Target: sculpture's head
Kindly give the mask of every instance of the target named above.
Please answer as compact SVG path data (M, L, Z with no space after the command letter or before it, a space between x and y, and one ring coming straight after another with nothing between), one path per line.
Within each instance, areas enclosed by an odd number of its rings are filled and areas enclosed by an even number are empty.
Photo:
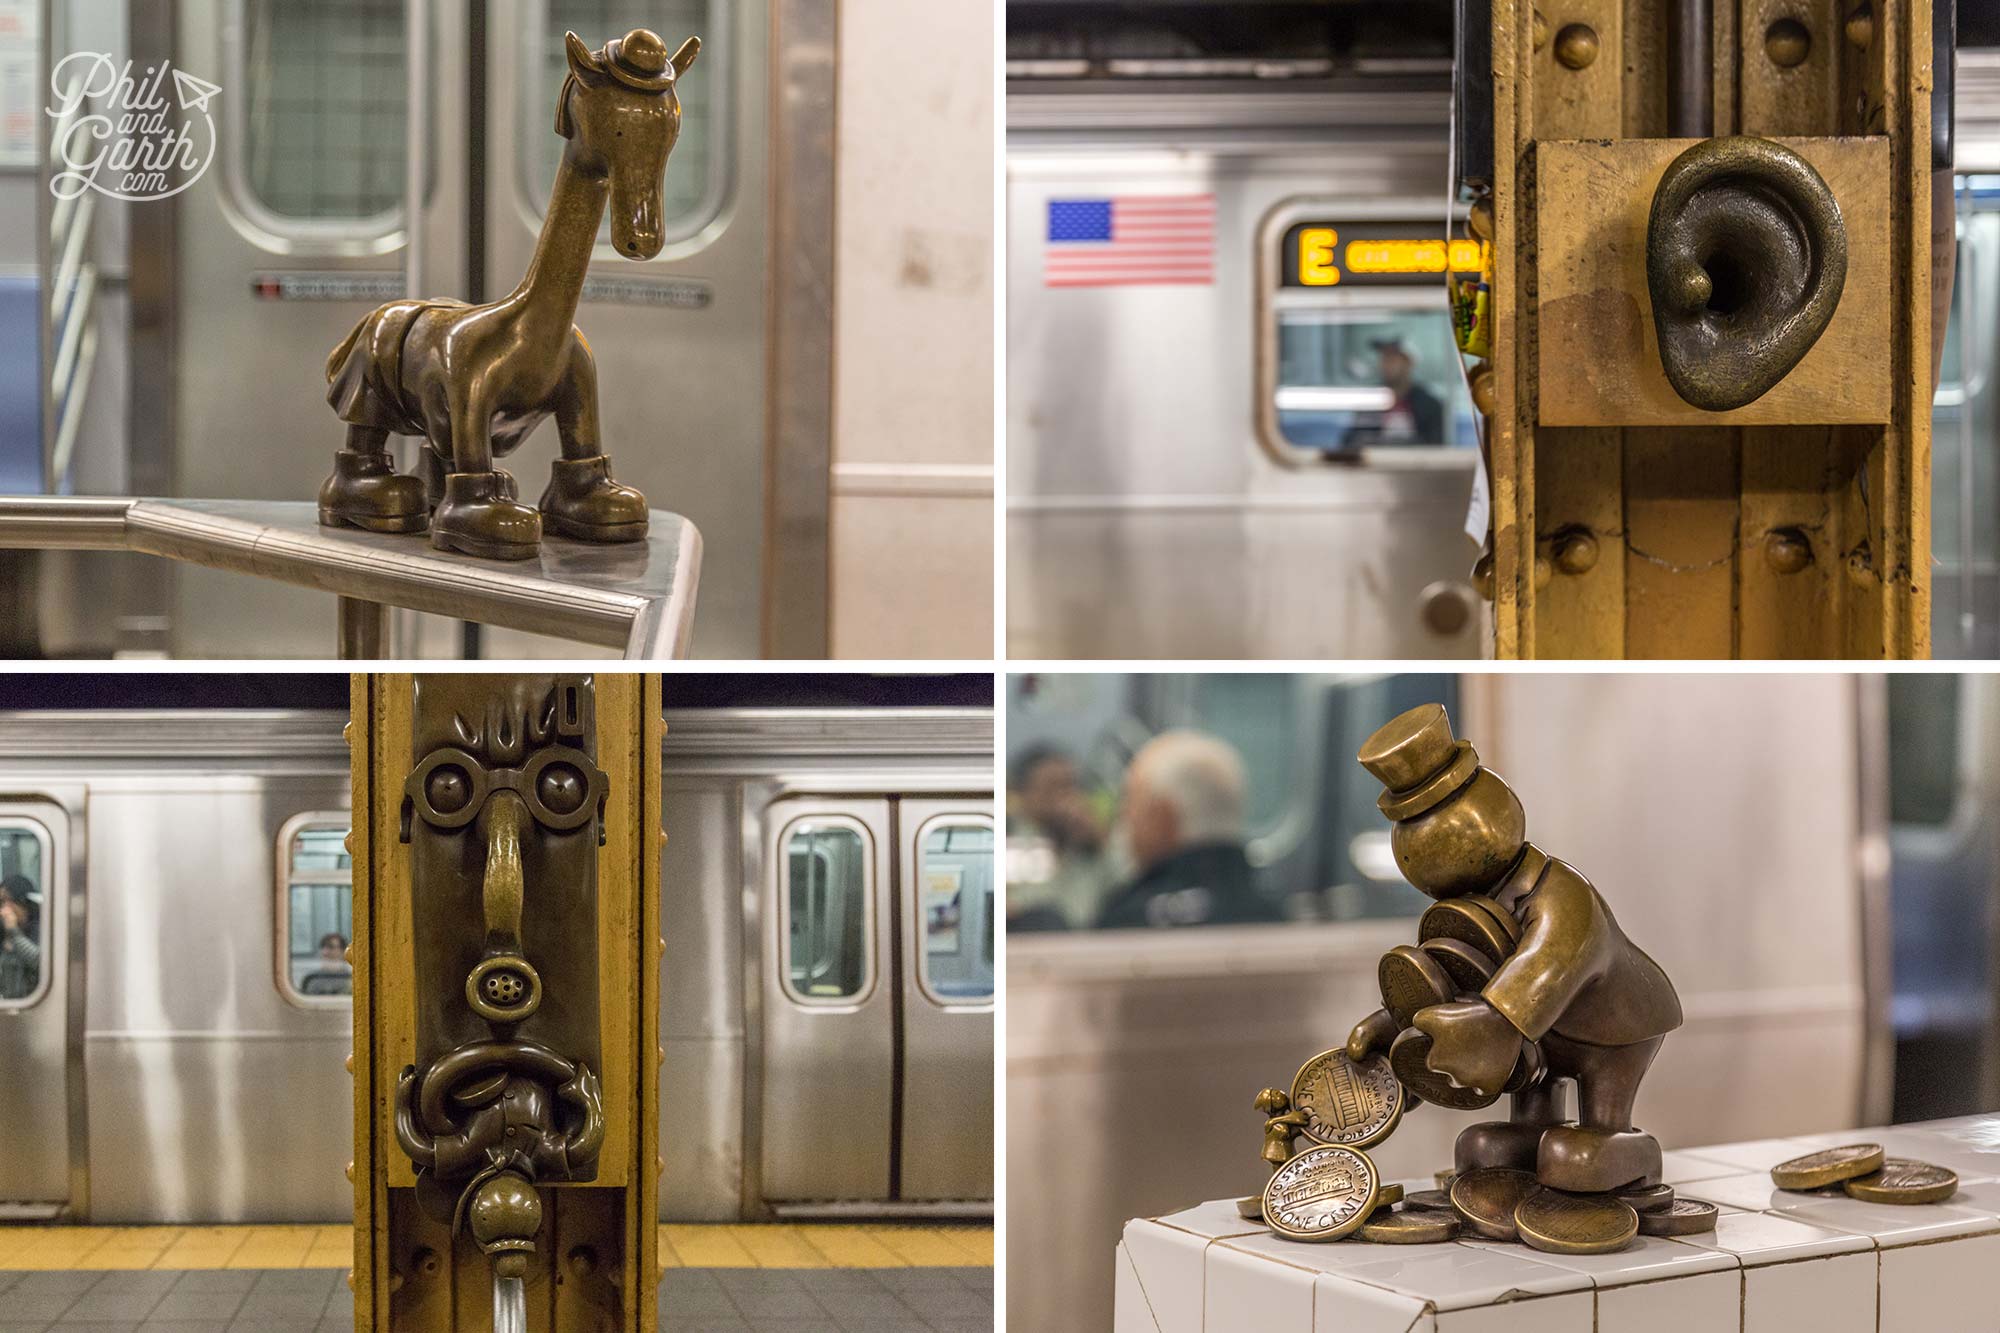
M1526 842L1525 813L1517 797L1499 776L1481 766L1471 743L1453 739L1448 718L1440 704L1427 704L1403 713L1379 729L1361 748L1358 761L1385 785L1378 806L1394 823L1392 845L1399 869L1413 885L1430 896L1443 899L1488 888L1499 881L1519 858Z
M689 38L670 58L660 38L651 31L638 29L608 42L601 51L591 53L573 31L565 34L569 71L560 94L556 115L556 132L571 141L570 158L581 171L608 178L611 235L614 248L627 258L644 259L657 255L663 244L662 188L665 166L679 134L682 113L675 83L693 64L701 46L699 38Z

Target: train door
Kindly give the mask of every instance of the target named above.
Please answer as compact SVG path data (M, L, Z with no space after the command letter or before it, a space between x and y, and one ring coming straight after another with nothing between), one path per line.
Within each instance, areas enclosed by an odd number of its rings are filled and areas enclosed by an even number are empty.
M762 992L761 1182L764 1199L773 1202L884 1199L891 1197L895 1079L895 977L890 914L881 909L894 878L895 850L888 799L798 799L774 802L767 815L766 863L769 867ZM829 1138L826 1128L846 1127Z
M617 476L697 523L705 542L698 647L704 656L757 656L764 544L766 273L766 183L768 6L760 0L489 0L486 70L485 166L482 227L469 238L487 300L513 289L534 253L564 142L551 128L566 69L563 34L575 30L592 50L638 26L657 31L672 49L694 34L704 42L697 62L678 86L684 122L664 179L665 247L645 262L621 257L609 245L608 223L601 230L575 321L588 334L597 363L603 438ZM517 469L524 489L540 494L556 445L547 424ZM449 217L462 211L449 186L468 177L448 152L439 171L447 186L432 203ZM532 637L489 629L488 652L496 657L536 651Z
M832 1205L926 1205L992 1198L993 822L990 799L785 798L770 805L765 821L767 880L761 995L760 1183L762 1200L781 1212ZM849 1126L830 1149L823 1131L828 1123Z
M2000 477L1993 466L1995 432L2000 430L1995 333L2000 321L2000 175L1956 176L1957 267L1933 410L1934 655L1940 658L1987 659L2000 653L2000 529L1995 520Z
M67 818L59 807L42 801L0 800L0 1070L68 1071L65 1077L19 1077L0 1079L0 1125L6 1125L6 1148L0 1152L0 1220L54 1216L81 1202L71 1178L83 1166L73 1141L72 1086L81 1086L80 1003L71 986Z
M993 1103L994 925L994 821L989 801L904 800L898 808L900 890L903 1053L899 1198L906 1201L981 1200L993 1197L992 1137L975 1138L964 1131L991 1120Z

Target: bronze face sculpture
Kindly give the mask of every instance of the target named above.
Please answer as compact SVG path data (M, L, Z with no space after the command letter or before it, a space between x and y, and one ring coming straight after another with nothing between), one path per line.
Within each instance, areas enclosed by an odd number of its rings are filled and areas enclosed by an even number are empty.
M541 1223L540 1183L593 1180L606 1129L600 1086L591 1066L599 1060L595 890L607 777L596 762L592 685L586 677L441 675L419 679L413 709L414 765L405 782L401 839L409 845L417 992L416 1058L397 1081L395 1124L398 1143L416 1168L419 1198L435 1213L470 1231L503 1279L525 1273Z
M319 498L320 523L390 533L429 532L432 546L495 559L525 559L537 553L543 525L581 541L626 542L644 538L649 518L644 495L613 480L599 435L594 359L573 318L608 199L613 247L631 259L650 259L663 246L661 182L682 121L675 83L697 58L699 39L690 37L670 58L656 34L639 28L592 54L573 32L565 36L569 71L556 105L555 132L568 139L533 259L514 292L482 307L442 298L392 300L362 319L327 360L328 400L349 431ZM561 453L537 510L519 501L514 478L495 466L552 413L556 417ZM426 437L425 478L396 474L385 444L389 433Z
M1415 1050L1418 1070L1444 1077L1426 1099L1471 1106L1489 1105L1504 1090L1514 1094L1510 1119L1470 1126L1457 1139L1454 1164L1459 1172L1500 1167L1532 1172L1543 1186L1572 1193L1602 1192L1659 1181L1662 1157L1656 1139L1633 1128L1632 1111L1641 1081L1664 1039L1683 1019L1675 990L1659 966L1625 936L1608 906L1582 874L1527 842L1523 806L1503 780L1482 766L1470 742L1454 740L1445 710L1433 703L1405 712L1381 728L1362 748L1358 760L1386 787L1378 805L1395 824L1391 840L1399 868L1415 887L1478 918L1519 926L1486 938L1506 945L1481 989L1427 1003L1409 1016L1409 1030L1385 1007L1356 1024L1345 1049L1356 1061L1397 1046L1396 1064ZM1566 1122L1562 1084L1578 1085L1578 1120Z

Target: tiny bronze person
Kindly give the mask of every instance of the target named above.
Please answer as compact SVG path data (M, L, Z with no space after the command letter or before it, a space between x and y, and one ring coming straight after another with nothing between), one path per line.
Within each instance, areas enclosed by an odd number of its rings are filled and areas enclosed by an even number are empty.
M1412 884L1435 899L1482 895L1520 923L1520 940L1478 993L1417 1011L1413 1026L1431 1039L1428 1068L1490 1098L1506 1085L1528 1043L1537 1041L1547 1069L1539 1083L1515 1092L1510 1120L1472 1125L1457 1138L1455 1168L1507 1167L1535 1172L1542 1185L1566 1191L1595 1192L1659 1180L1662 1156L1656 1139L1633 1128L1632 1114L1638 1089L1666 1034L1681 1024L1682 1012L1672 984L1656 963L1627 938L1603 898L1580 873L1527 842L1523 807L1502 779L1481 765L1471 743L1454 739L1444 708L1432 703L1406 712L1379 729L1362 747L1358 759L1386 788L1379 807L1395 822L1391 842L1399 868ZM1359 1022L1348 1039L1348 1053L1356 1059L1387 1048L1398 1035L1396 1020L1384 1009ZM1561 1079L1578 1084L1578 1123L1564 1124Z
M432 546L495 559L526 559L538 553L543 524L579 541L622 542L642 540L649 524L646 497L613 480L600 438L594 358L573 319L608 201L612 248L634 260L652 258L662 249L662 178L682 122L675 81L694 63L700 43L692 37L670 56L657 34L638 28L593 54L573 32L566 35L568 71L555 111L555 131L567 141L532 262L514 292L482 307L448 299L403 299L386 303L358 323L327 360L328 400L349 431L319 498L320 523L388 533L429 532ZM495 466L553 413L562 449L538 508L520 502L513 476ZM424 478L397 474L385 445L389 433L426 437Z

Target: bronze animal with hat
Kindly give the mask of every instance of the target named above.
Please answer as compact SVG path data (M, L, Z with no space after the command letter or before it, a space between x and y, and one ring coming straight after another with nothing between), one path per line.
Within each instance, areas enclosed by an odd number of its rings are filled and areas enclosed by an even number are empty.
M556 104L555 131L567 141L533 258L518 287L497 302L476 306L452 299L404 299L386 303L360 321L328 358L328 400L347 427L347 438L319 495L320 523L386 533L429 532L432 546L489 558L524 559L537 554L543 527L588 542L630 542L646 536L649 509L642 493L613 479L600 435L595 365L589 345L572 322L608 202L612 249L633 260L651 259L663 246L662 182L682 121L676 86L700 52L699 38L690 38L670 56L657 34L638 28L592 53L573 32L565 35L568 71ZM521 503L513 476L495 466L551 414L556 420L561 452L537 507ZM424 477L397 474L385 445L389 433L426 437Z
M1455 1169L1508 1168L1534 1172L1542 1186L1571 1192L1601 1192L1660 1179L1661 1155L1657 1140L1633 1127L1632 1113L1641 1082L1667 1034L1683 1021L1674 986L1655 962L1627 938L1607 904L1582 874L1527 842L1525 813L1513 790L1481 762L1471 743L1455 738L1443 707L1428 703L1394 718L1364 743L1358 759L1386 788L1377 805L1394 823L1392 846L1398 866L1415 887L1442 901L1479 896L1520 924L1519 941L1478 993L1425 1007L1413 1015L1413 1030L1429 1041L1427 1067L1490 1100L1504 1089L1514 1092L1510 1119L1473 1125L1460 1134L1455 1148ZM1401 1026L1383 1009L1356 1024L1346 1048L1355 1060L1389 1048ZM1517 1090L1508 1088L1524 1055L1538 1045L1544 1069L1540 1078ZM1578 1122L1566 1124L1562 1083L1578 1085Z

